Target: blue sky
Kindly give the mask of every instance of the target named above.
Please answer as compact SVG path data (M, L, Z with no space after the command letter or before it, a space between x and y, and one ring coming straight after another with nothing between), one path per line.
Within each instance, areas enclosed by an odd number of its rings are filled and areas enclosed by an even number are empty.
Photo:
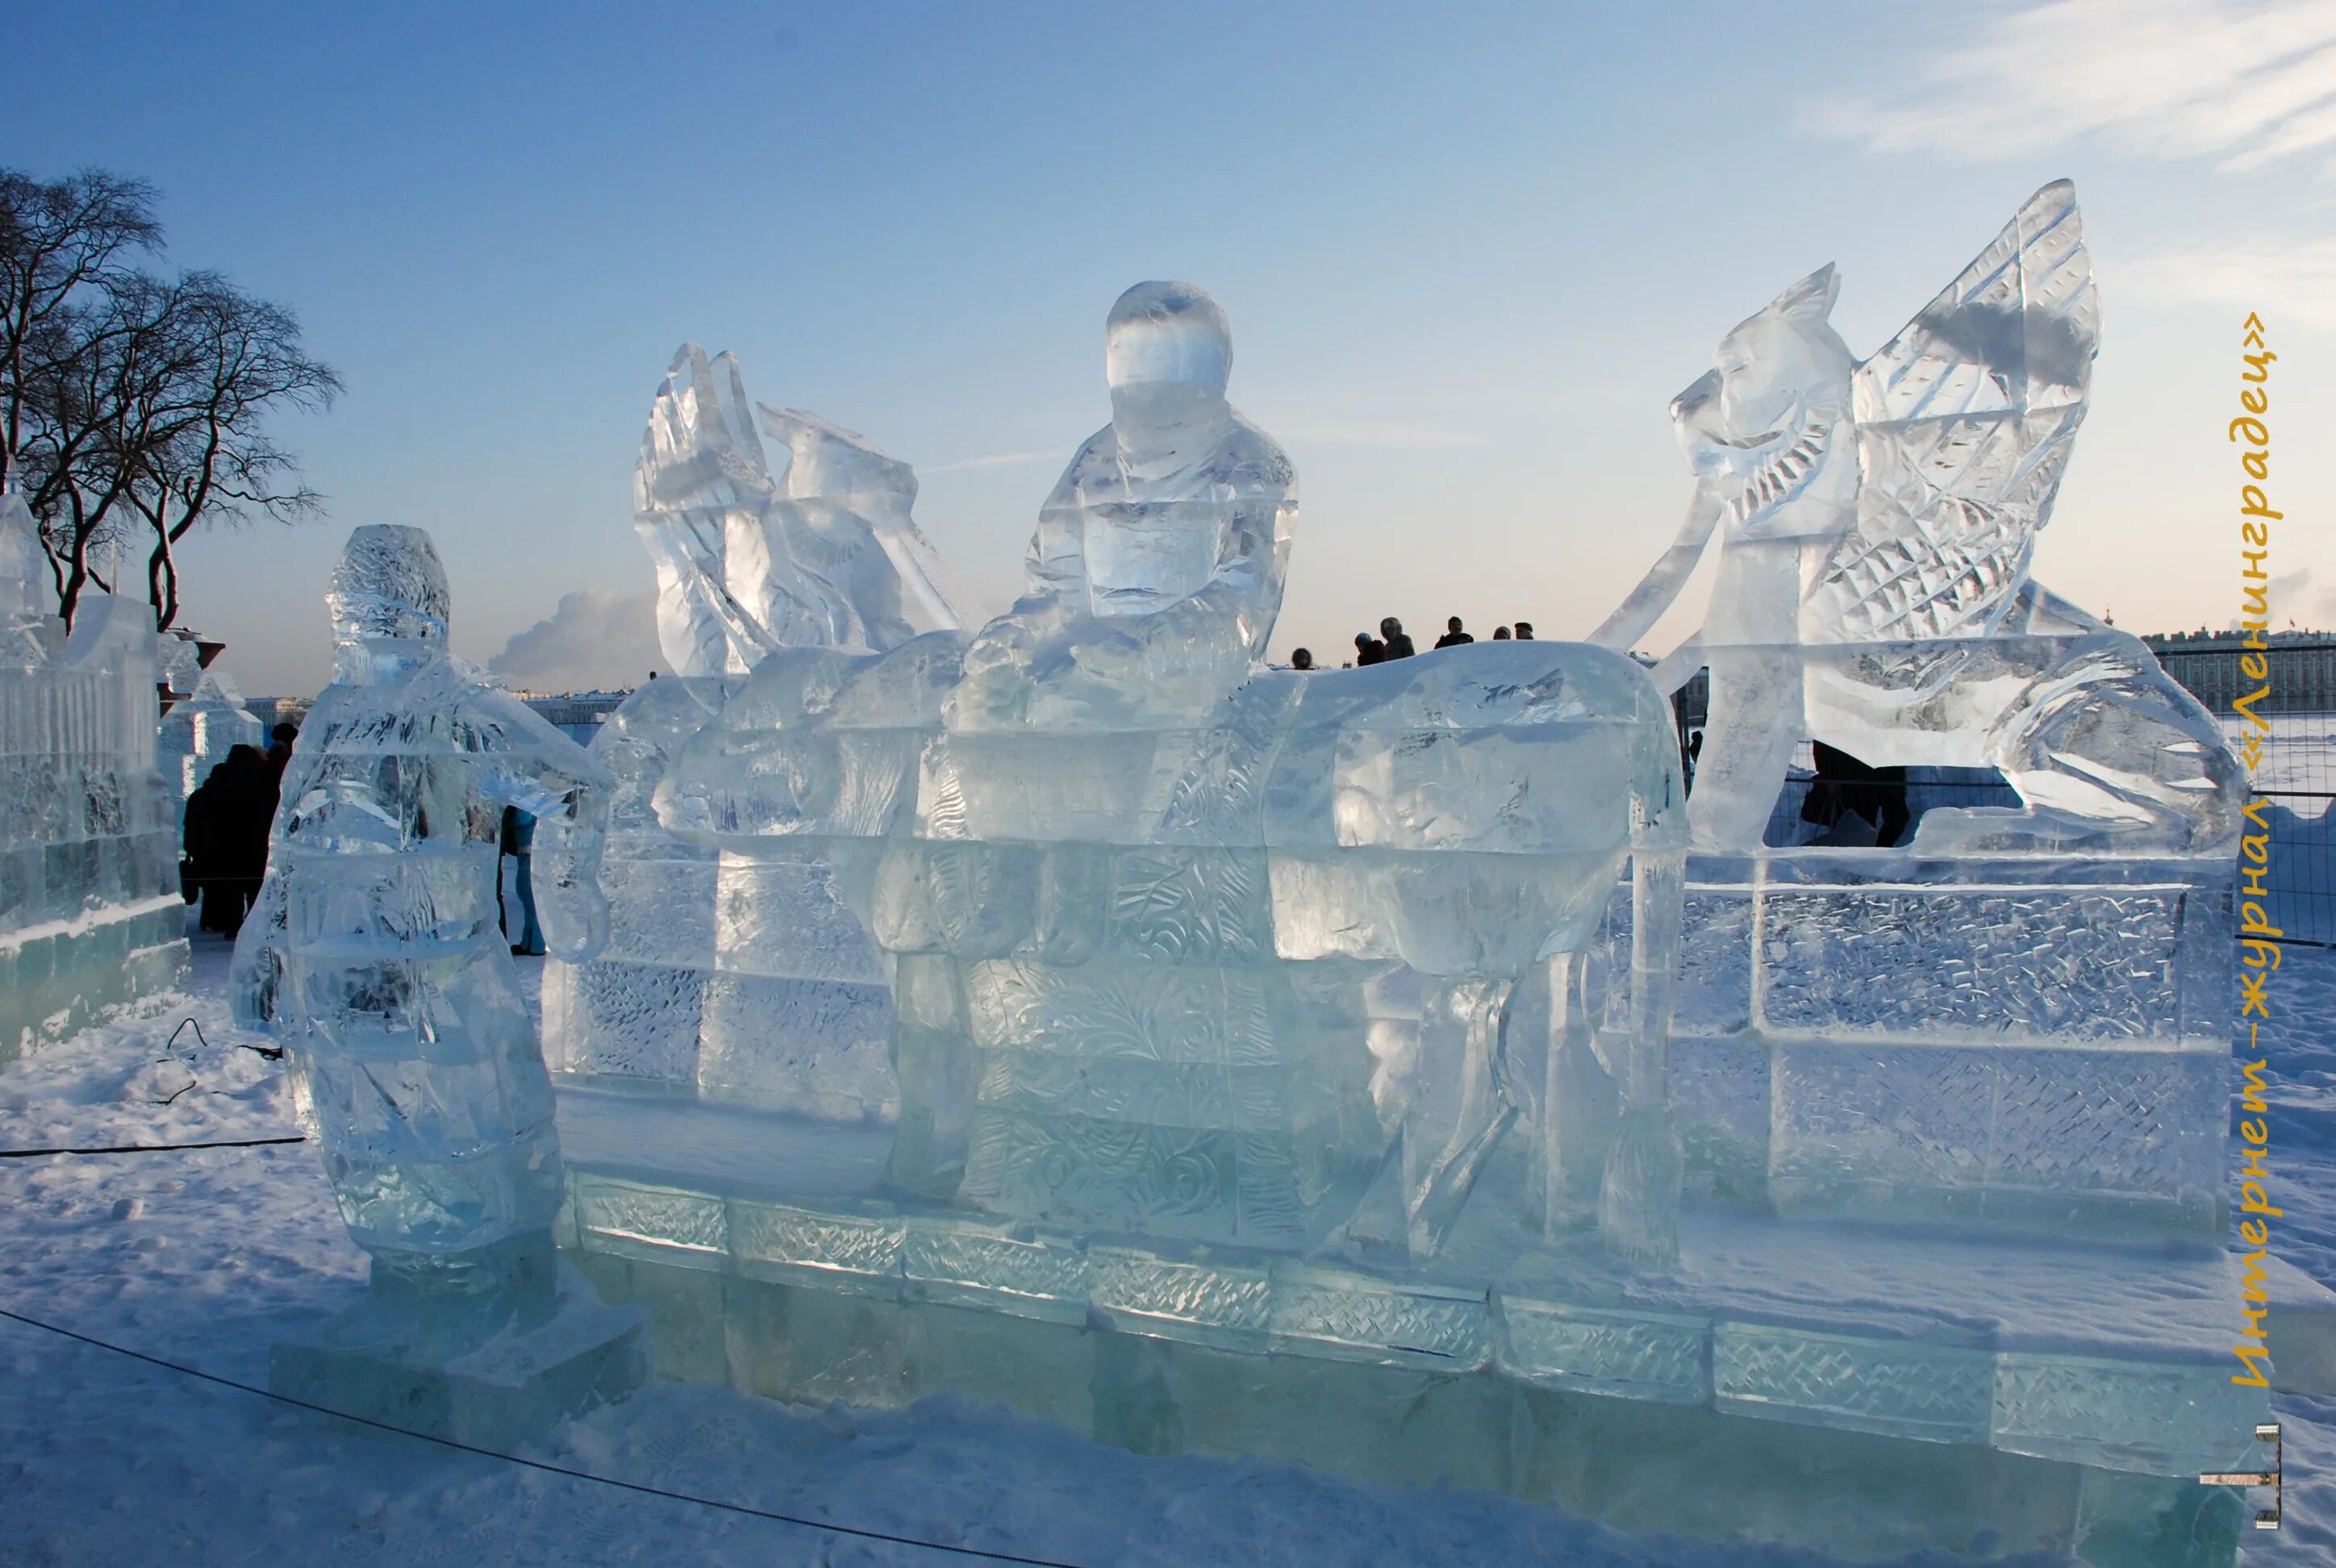
M1185 278L1214 292L1234 323L1233 400L1290 450L1305 497L1276 657L1302 641L1324 652L1387 612L1421 629L1457 612L1478 632L1523 615L1546 637L1586 633L1636 579L1674 531L1689 490L1664 411L1731 324L1827 259L1845 277L1835 323L1861 353L1886 340L2045 180L2078 180L2107 316L2093 408L2038 562L2044 581L2135 630L2227 621L2237 596L2231 448L2239 319L2259 310L2283 355L2273 392L2282 617L2336 625L2336 538L2328 526L2336 380L2336 5L2174 0L1946 7L935 5L609 6L41 5L14 16L0 109L0 161L41 175L95 163L155 180L177 265L216 267L296 311L349 391L333 413L281 427L332 505L324 523L211 531L184 550L190 622L220 637L248 692L310 692L327 667L322 586L346 527L384 521L432 528L454 579L457 645L535 685L637 680L650 660L647 563L629 529L628 472L651 393L682 340L737 351L756 400L815 409L918 465L920 521L978 605L1004 609L1040 501L1078 442L1105 419L1100 327L1117 292L1142 278ZM1651 639L1665 647L1692 624L1695 596Z

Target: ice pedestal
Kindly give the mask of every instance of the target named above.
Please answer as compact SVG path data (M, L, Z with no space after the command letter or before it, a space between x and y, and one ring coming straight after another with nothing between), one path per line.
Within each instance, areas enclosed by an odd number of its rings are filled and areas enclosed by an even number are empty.
M1595 1247L1493 1271L1483 1261L1516 1252L1514 1236L1455 1231L1446 1281L1430 1283L1254 1251L1085 1234L880 1198L885 1138L864 1130L781 1123L750 1153L730 1110L667 1101L644 1115L584 1091L562 1097L571 1172L565 1242L606 1298L648 1307L661 1374L794 1400L894 1406L949 1388L1142 1451L1251 1455L1397 1485L1454 1484L1559 1503L1621 1527L1792 1544L1846 1553L2062 1551L2099 1565L2230 1563L2243 1517L2237 1496L2195 1485L2195 1474L2246 1456L2262 1399L2228 1383L2226 1338L2237 1287L2225 1260L1972 1238L1941 1248L1923 1236L1755 1218L1724 1206L1692 1203L1682 1221L1679 1276L1650 1288L1612 1272ZM663 1179L650 1178L645 1147L668 1149Z
M277 1394L340 1414L402 1430L502 1452L540 1439L552 1425L622 1397L647 1380L651 1368L641 1309L604 1305L582 1276L540 1239L534 1245L502 1249L495 1280L485 1288L461 1293L416 1288L375 1272L374 1287L358 1303L307 1335L278 1341L270 1348L270 1388Z
M666 1371L784 1398L893 1403L950 1388L1144 1451L1262 1455L1412 1485L1437 1479L1551 1500L1619 1524L1864 1553L2055 1550L2099 1564L2231 1563L2243 1499L2195 1485L2198 1472L2249 1463L2264 1397L2229 1381L2241 1281L2220 1243L2230 917L2227 862L2040 855L1922 860L1865 850L1689 857L1672 1087L1689 1163L1677 1265L1651 1274L1622 1266L1589 1235L1535 1224L1531 1146L1502 1140L1434 1259L1387 1265L1309 1227L1245 1224L1239 1157L1291 1141L1273 1093L1226 1096L1256 1124L1228 1138L1229 1174L1183 1188L1160 1179L1177 1166L1114 1121L1206 1098L1142 1098L1122 1078L1175 1063L1159 1044L1199 1038L1190 1008L1120 1009L1117 1038L1145 1042L1038 1095L1053 1003L1077 978L1223 986L1208 957L1241 950L1241 911L1346 951L1278 967L1281 1000L1253 1014L1352 1042L1421 1027L1421 999L1363 985L1403 908L1400 857L1268 854L1263 893L1239 897L1206 847L913 842L891 851L879 932L898 945L903 1099L946 1106L918 1136L874 1126L571 1091L560 1108L571 1173L564 1242L609 1297L649 1306ZM1621 1045L1630 906L1601 900L1578 1002L1591 1076ZM2302 1279L2284 1281L2274 1333L2304 1376L2336 1297ZM1351 873L1378 879L1375 897L1288 902L1285 894ZM1480 889L1483 856L1412 869ZM1142 1173L1143 1180L1085 1181L1082 1149ZM984 1128L1029 1114L1046 1130L1027 1147ZM918 1199L900 1170L918 1147L934 1181ZM1143 932L1179 960L1135 962ZM1525 1008L1512 1030L1552 1026Z
M1806 850L1691 859L1673 1062L1675 1091L1694 1181L1704 1190L1798 1214L2009 1226L2068 1236L2221 1238L2224 1223L2233 924L2231 862L2209 857L2027 856L1927 859L1886 852Z

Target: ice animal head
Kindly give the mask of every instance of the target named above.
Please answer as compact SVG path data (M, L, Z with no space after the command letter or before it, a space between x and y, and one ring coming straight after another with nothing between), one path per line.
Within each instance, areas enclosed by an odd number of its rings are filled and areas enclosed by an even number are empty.
M1694 471L1735 495L1772 489L1780 496L1795 488L1793 483L1765 484L1764 475L1788 482L1817 460L1828 428L1848 416L1855 357L1827 319L1838 290L1838 275L1829 264L1792 286L1724 336L1715 354L1715 366L1672 400L1671 414L1679 438Z
M336 643L346 651L382 642L444 643L448 634L452 601L447 579L429 532L417 527L377 524L354 528L334 572L326 600Z
M1222 416L1232 355L1230 325L1224 312L1207 292L1185 282L1154 281L1137 284L1124 292L1111 309L1106 326L1106 374L1114 407L1114 423L1124 436L1214 422Z

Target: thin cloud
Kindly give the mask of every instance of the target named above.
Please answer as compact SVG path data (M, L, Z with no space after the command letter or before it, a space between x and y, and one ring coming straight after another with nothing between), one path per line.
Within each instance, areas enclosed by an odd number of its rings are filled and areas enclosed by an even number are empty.
M1066 459L1066 453L1053 452L1025 452L985 455L949 463L923 467L919 472L928 474L1019 465Z
M2113 280L2118 297L2162 305L2212 305L2260 315L2274 335L2284 326L2300 326L2336 333L2336 236L2307 239L2262 237L2166 251L2118 265Z
M2336 8L2322 0L2052 0L1993 15L1967 43L1937 48L1920 69L1893 78L1888 96L1844 96L1804 106L1804 128L1893 151L1930 151L1973 161L2026 157L2094 138L2130 153L2159 157L2218 157L2222 170L2248 170L2282 158L2314 153L2336 168ZM1960 27L1971 11L1941 11Z

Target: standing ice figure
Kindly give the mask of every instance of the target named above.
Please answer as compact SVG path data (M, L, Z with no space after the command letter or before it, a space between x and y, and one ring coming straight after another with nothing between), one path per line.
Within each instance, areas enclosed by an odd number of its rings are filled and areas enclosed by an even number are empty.
M314 1346L277 1347L276 1383L362 1414L384 1402L383 1384L428 1387L456 1413L422 1418L461 1432L523 1430L543 1419L548 1404L572 1407L626 1385L639 1370L632 1333L559 1275L550 1231L563 1189L550 1088L538 1042L496 915L497 842L502 808L512 804L540 815L540 902L550 949L574 959L589 957L606 937L606 907L596 882L607 782L601 769L543 719L446 652L449 588L428 534L419 529L368 525L351 533L327 598L337 647L336 677L309 712L284 779L268 879L238 946L233 990L238 1018L282 1037L302 1108L352 1237L373 1256L373 1294ZM521 1398L467 1424L448 1364L491 1338L567 1324L547 1355L575 1368L579 1314L599 1335L572 1379L536 1389L518 1372Z
M1114 419L1082 445L1043 507L1027 560L1026 595L975 638L946 713L951 729L981 730L1021 726L1162 728L1196 722L1250 674L1262 655L1280 604L1297 508L1296 472L1278 444L1231 406L1225 396L1232 354L1226 315L1205 291L1184 282L1145 282L1124 291L1106 319L1106 367Z
M1712 709L1690 805L1696 840L1710 848L1757 848L1798 743L1819 738L1875 765L1994 766L2023 796L2024 807L1931 811L1913 845L1922 851L2052 848L2209 853L2235 841L2239 776L2212 716L2161 671L2146 647L2030 580L2034 537L2047 523L2085 406L2099 333L2098 301L2072 188L2063 180L2039 190L1982 252L1887 345L1860 363L1827 321L1838 284L1830 266L1800 281L1721 340L1714 367L1675 399L1671 412L1698 483L1676 543L1591 640L1627 648L1668 609L1716 529L1722 533L1721 563L1701 634L1665 662L1675 687L1708 658Z

